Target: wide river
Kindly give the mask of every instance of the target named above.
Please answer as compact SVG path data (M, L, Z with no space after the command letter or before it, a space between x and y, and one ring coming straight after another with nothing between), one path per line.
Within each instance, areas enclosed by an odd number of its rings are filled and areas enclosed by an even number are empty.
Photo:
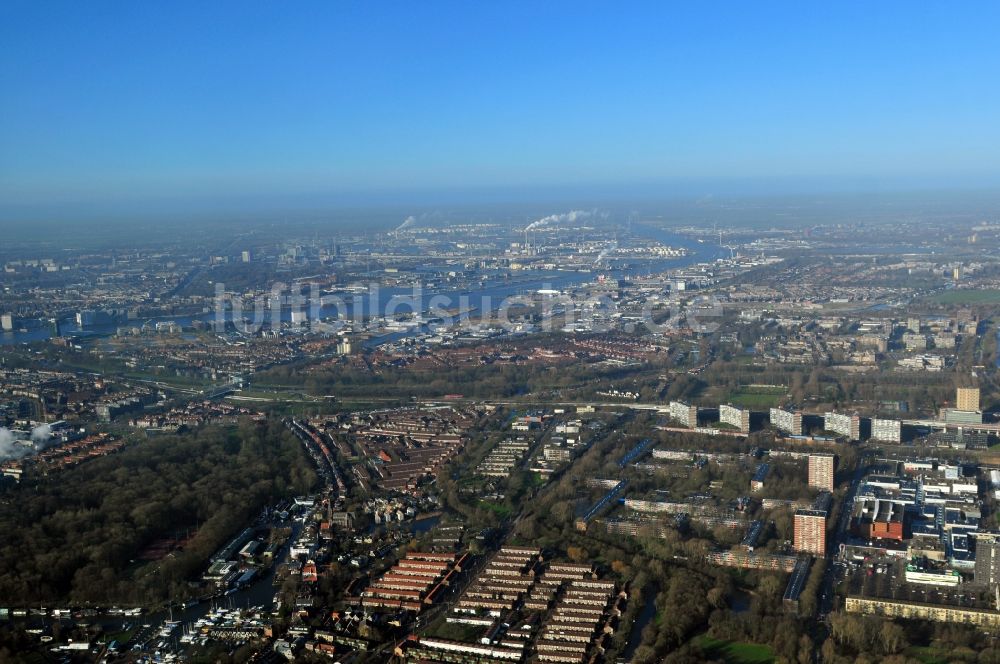
M437 309L458 307L482 311L497 309L505 298L544 288L565 289L594 279L595 273L570 271L536 271L519 273L521 278L511 285L498 278L474 289L435 290L427 289L419 293L421 302L413 302L413 289L383 288L355 295L352 300L338 307L334 304L325 304L319 311L319 318L358 319L371 314L374 308L378 316L391 309L398 313L424 310L433 303ZM682 247L688 250L688 255L680 258L649 261L642 267L648 273L680 268L697 263L708 262L725 255L726 249L712 244L705 244L645 225L640 231L646 237L676 248ZM0 345L6 345L40 341L50 338L53 330L45 321L24 321L25 329L11 332L0 332ZM60 331L65 336L112 335L120 324L100 325L81 330L72 316L60 319ZM189 316L166 317L161 319L175 322L181 326L190 326L194 321L211 322L215 320L215 311ZM627 274L622 270L600 270L611 278L621 278L635 273L634 269ZM282 321L290 321L290 310L282 310ZM147 320L134 320L127 325L142 325ZM439 298L432 303L430 298Z

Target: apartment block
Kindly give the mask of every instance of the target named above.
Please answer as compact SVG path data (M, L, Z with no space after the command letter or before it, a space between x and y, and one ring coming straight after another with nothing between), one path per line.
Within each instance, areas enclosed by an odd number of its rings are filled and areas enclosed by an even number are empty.
M902 341L907 351L922 351L927 349L927 337L922 334L910 333L902 334Z
M827 412L824 416L824 429L846 437L853 441L860 440L860 418L857 414L849 415L832 412Z
M897 617L911 619L968 624L992 628L1000 627L1000 612L991 610L967 608L951 605L937 604L855 596L847 596L844 607L848 613L857 613L892 618Z
M976 544L976 556L974 572L974 581L977 585L986 586L992 589L1000 584L1000 533L984 532L975 534Z
M817 556L824 556L826 551L826 524L827 512L819 510L797 510L794 515L794 538L793 545L796 552L809 554Z
M729 405L721 405L719 409L719 422L728 424L735 427L742 433L749 433L750 429L750 411L748 410Z
M682 425L689 428L693 428L697 426L697 407L683 402L675 401L669 403L669 417Z
M792 435L802 435L803 431L802 418L802 413L795 411L788 411L777 408L771 408L769 412L769 418L772 425L779 430Z
M980 410L980 388L957 388L956 405L956 409L962 411L967 411L972 412Z
M901 443L901 424L899 420L873 418L871 421L871 439L878 441Z
M820 453L822 454L810 454L808 458L808 486L826 491L833 491L834 485L834 477L836 456L832 454Z

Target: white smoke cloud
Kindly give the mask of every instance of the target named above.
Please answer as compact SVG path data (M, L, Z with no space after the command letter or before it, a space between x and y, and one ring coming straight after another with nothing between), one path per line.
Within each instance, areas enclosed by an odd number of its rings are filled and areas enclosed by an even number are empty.
M612 243L612 244L602 249L594 262L594 266L598 264L611 252L617 249L617 243Z
M33 447L25 444L17 438L13 432L6 428L0 427L0 460L14 459L22 457L32 453Z
M52 435L52 430L50 425L46 424L42 424L34 428L33 428L30 435L31 439L35 444L36 448L40 449L47 445Z
M418 215L410 215L405 218L401 225L395 228L393 232L398 232L412 227L419 224L429 225L443 220L445 215L439 210L432 210L434 211L425 212Z
M51 425L43 424L32 429L29 440L22 439L9 429L0 427L0 460L16 459L32 455L48 446L52 438Z
M542 226L558 223L571 223L589 218L595 213L583 210L574 210L565 213L550 215L537 220L528 225L524 231L529 231Z

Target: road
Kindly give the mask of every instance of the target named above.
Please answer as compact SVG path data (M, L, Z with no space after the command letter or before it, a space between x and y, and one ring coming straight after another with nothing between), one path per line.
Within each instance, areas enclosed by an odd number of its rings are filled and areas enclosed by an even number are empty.
M833 591L837 581L837 565L831 564L838 558L840 545L845 542L855 496L868 467L868 455L866 451L862 456L852 475L850 486L844 496L840 509L840 513L833 537L827 544L827 557L822 560L827 565L820 591L819 606L820 616L824 617L832 611L835 596Z

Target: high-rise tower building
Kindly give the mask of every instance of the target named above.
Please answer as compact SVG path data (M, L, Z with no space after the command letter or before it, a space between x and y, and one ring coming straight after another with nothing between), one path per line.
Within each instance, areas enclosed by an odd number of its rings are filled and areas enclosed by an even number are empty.
M980 388L960 388L957 389L956 410L974 412L980 410Z
M820 510L810 510L800 509L794 513L794 548L797 552L806 553L818 556L824 556L826 552L826 524L827 512Z
M832 492L834 487L835 455L823 453L817 454L810 454L808 458L808 484L810 487Z

